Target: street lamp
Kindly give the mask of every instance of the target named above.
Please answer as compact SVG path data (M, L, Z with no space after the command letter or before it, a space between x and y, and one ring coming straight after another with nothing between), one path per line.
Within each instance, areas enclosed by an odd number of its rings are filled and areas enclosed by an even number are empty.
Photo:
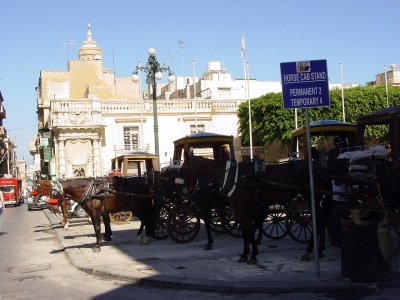
M149 57L145 67L140 65L136 66L136 70L133 72L132 79L133 82L139 82L140 78L138 74L139 71L144 71L147 75L146 82L148 85L152 85L153 101L154 128L155 150L155 154L158 158L158 170L160 170L159 142L158 135L158 124L157 109L157 105L156 86L157 88L156 80L162 80L163 76L162 72L167 72L167 70L169 74L168 81L171 83L175 81L175 77L169 67L161 67L155 56L156 51L153 47L148 50Z

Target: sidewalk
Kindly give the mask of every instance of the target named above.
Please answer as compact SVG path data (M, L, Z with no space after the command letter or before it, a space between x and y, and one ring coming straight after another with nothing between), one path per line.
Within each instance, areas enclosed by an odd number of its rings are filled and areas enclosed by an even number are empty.
M395 272L392 280L383 282L369 282L357 283L341 277L341 249L329 247L329 239L323 258L319 260L320 275L317 279L317 267L314 259L307 262L300 261L300 257L304 252L307 245L296 243L288 236L280 240L272 240L264 237L259 248L258 265L249 265L237 262L243 247L242 239L232 237L227 234L219 234L213 233L214 244L212 250L208 251L202 250L207 242L205 230L203 224L198 235L192 242L184 244L177 243L170 238L162 240L149 239L149 245L142 245L137 242L136 234L140 223L136 221L130 221L123 225L111 224L113 232L113 238L111 242L103 242L101 253L93 253L92 249L95 242L94 227L84 218L71 220L69 230L65 231L52 213L45 209L43 210L53 226L73 266L85 272L147 284L180 287L190 289L210 290L227 292L277 293L361 289L376 286L384 288L400 286L400 276Z

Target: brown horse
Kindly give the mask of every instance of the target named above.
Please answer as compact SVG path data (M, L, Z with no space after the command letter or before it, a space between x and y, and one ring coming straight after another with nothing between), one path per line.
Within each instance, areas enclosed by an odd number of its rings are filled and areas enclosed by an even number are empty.
M142 180L134 178L126 178L114 177L112 183L109 188L105 182L85 178L61 181L62 191L56 192L58 199L63 202L64 198L68 198L78 202L90 217L93 225L96 236L96 243L92 252L100 252L102 243L101 230L101 216L103 219L105 230L103 239L107 241L111 240L112 234L109 213L114 213L122 211L132 211L134 215L138 217L144 225L140 228L146 227L146 235L145 239L141 238L142 244L146 244L148 233L155 228L156 217L153 213L152 206L152 197L148 185Z
M260 219L263 214L259 212L270 205L279 204L284 205L290 200L301 194L311 207L311 200L308 167L308 161L294 161L282 164L272 165L265 165L265 171L260 173L255 171L254 163L252 161L239 163L232 167L227 166L227 161L221 160L212 160L194 156L185 155L184 163L196 177L203 176L220 187L222 192L228 197L232 206L236 208L243 237L244 249L238 262L246 262L250 264L256 264L258 251L257 244L254 237L255 230L262 220ZM326 209L323 215L319 202L323 197L323 191L332 191L332 184L330 176L326 169L321 164L313 163L314 182L316 205L317 232L320 236L318 251L319 257L322 257L325 246L325 225L331 210L331 195L327 193L325 201ZM310 259L308 254L312 252L314 245L312 237L306 250L303 260ZM250 243L253 247L250 253ZM251 258L247 258L251 252Z

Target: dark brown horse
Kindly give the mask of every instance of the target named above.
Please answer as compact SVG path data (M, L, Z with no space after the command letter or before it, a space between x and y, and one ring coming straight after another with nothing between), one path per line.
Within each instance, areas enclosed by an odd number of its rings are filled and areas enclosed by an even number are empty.
M109 188L105 181L85 178L61 181L62 191L56 193L59 200L62 201L67 198L77 201L91 218L96 236L96 243L92 252L100 252L102 243L101 230L101 216L103 219L105 230L103 239L107 241L111 240L112 234L109 213L116 213L122 211L132 211L134 215L138 217L144 225L140 228L146 227L146 235L144 239L140 236L141 244L146 244L148 233L155 228L156 217L153 213L152 206L152 197L150 194L149 186L142 180L135 178L126 178L114 177Z
M282 164L272 165L267 165L262 173L256 172L252 161L239 163L235 166L227 166L227 161L221 160L212 160L199 157L186 155L184 163L196 177L205 176L210 181L218 185L229 199L230 203L237 211L240 226L243 235L244 249L238 262L247 262L252 265L257 262L258 247L254 237L255 230L262 220L260 210L274 204L285 204L290 200L301 194L311 207L310 185L307 161L294 161ZM332 191L332 184L330 176L326 169L320 164L314 163L313 168L315 193L316 205L317 233L320 237L318 249L319 257L322 257L325 246L325 225L330 214L331 202L331 194L325 195L326 208L323 215L319 202L323 197L323 191ZM306 250L306 254L311 253L314 246L313 239L311 239ZM250 253L250 244L253 248ZM304 260L308 258L305 254ZM251 254L250 260L247 258Z

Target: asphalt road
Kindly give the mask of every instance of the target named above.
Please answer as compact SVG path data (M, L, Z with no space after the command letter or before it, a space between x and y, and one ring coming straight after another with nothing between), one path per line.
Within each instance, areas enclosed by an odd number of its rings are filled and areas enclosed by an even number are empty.
M130 282L94 276L80 271L72 266L45 214L40 210L28 212L26 204L19 207L8 207L2 218L2 226L0 230L0 263L2 272L0 272L0 299L88 299L162 299L173 298L177 300L182 299L209 299L218 297L224 299L264 299L272 296L276 299L381 299L398 299L400 289L376 290L365 290L349 292L307 293L276 294L272 295L262 294L236 294L164 288L149 286L138 286Z

